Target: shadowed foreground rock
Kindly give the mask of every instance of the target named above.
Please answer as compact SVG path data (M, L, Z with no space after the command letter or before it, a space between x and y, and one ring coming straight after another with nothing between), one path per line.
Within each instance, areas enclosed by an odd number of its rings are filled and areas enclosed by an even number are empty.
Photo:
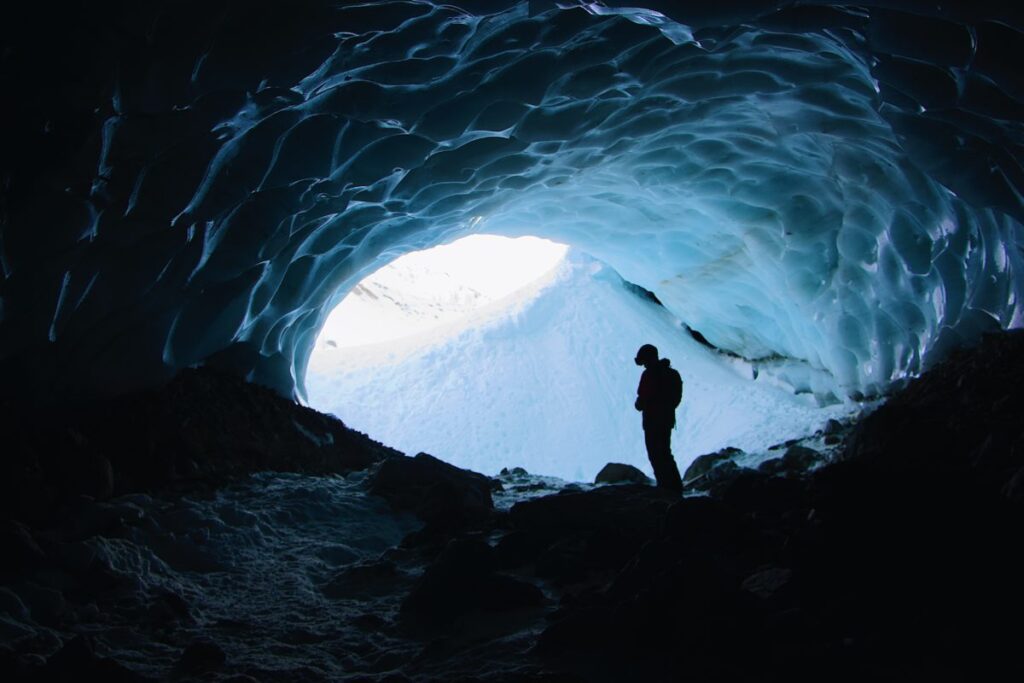
M547 662L579 671L594 680L676 680L685 672L687 680L991 680L1024 676L1016 644L1019 630L1007 627L1024 608L1024 589L1019 580L1024 568L1018 546L1024 526L1024 510L1013 483L1024 465L1024 430L1021 425L1024 335L1015 332L987 338L977 350L963 351L909 386L855 428L842 460L804 477L783 477L747 470L720 481L713 498L685 498L666 510L661 527L605 586L565 603L537 642ZM790 460L807 460L805 451L791 451Z
M595 478L595 483L621 483L625 482L638 483L649 483L649 478L641 471L637 468L631 465L620 463L608 463L599 471Z
M370 492L386 499L397 509L411 511L433 527L458 527L484 518L493 508L491 489L498 484L486 476L456 467L425 453L420 453L414 457L398 456L382 462L370 481Z
M187 369L163 388L104 401L35 410L7 401L0 411L0 430L4 435L4 455L0 460L0 509L5 517L26 521L44 518L79 494L98 500L133 492L195 487L258 471L302 472L319 474L352 472L401 454L345 426L340 420L288 401L269 389L244 382L235 376L208 369Z
M542 592L532 584L497 572L491 547L480 539L454 539L425 571L401 606L404 615L418 618L432 625L449 623L461 615L473 610L494 611L498 612L538 606L545 600Z
M221 378L201 373L123 410L139 422L125 428L146 444L193 443L193 454L209 453L197 475L132 479L126 450L110 460L116 492L128 482L149 481L188 490L258 466L240 446L256 435L269 440L260 450L275 467L337 472L379 461L366 486L399 509L416 512L427 524L378 558L340 569L322 588L328 600L362 601L391 595L391 612L358 614L352 622L378 635L387 672L363 680L614 681L736 681L1017 680L1024 677L1016 625L1024 608L1024 564L1019 549L1024 522L1024 430L1018 418L1024 411L1024 333L990 336L978 348L957 353L852 428L836 461L818 468L819 458L802 443L790 443L775 467L722 469L723 457L705 459L716 480L706 495L680 498L643 484L567 488L559 493L518 502L507 512L492 506L493 480L423 454L407 459L308 410L264 400L263 390L243 385L214 388ZM59 539L85 536L109 521L72 512L89 506L80 495L44 537L31 522L7 520L0 531L5 553L4 580L11 583L60 567L75 589L22 591L28 602L6 599L4 610L30 610L39 623L66 631L71 607L118 586L118 578L96 570L87 551L71 553ZM49 680L79 672L114 680L139 680L139 676L95 652L89 640L66 638L44 657L0 649L0 671L10 679ZM240 666L216 643L198 639L180 652L179 673L228 676ZM204 607L165 591L150 612L164 626L195 624ZM98 420L52 431L75 454L113 437L111 423ZM70 495L44 467L20 475L28 490ZM29 445L49 437L36 421L15 440L24 464ZM199 389L193 406L176 404L191 381ZM185 439L173 418L189 417L198 428ZM395 642L416 649L415 658L387 654ZM167 463L173 448L153 446L157 463Z

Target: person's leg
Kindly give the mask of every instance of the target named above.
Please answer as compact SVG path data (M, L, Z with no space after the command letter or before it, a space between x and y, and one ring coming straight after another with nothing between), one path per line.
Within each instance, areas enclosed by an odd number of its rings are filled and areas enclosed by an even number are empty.
M648 455L655 477L658 487L664 486L666 480L661 453L662 443L661 445L660 430L650 428L644 430L645 442Z
M671 427L665 428L653 428L646 431L645 436L649 458L655 473L658 486L667 490L678 492L682 492L682 484L679 472L671 451Z
M678 468L671 450L671 440L672 428L667 428L664 434L664 461L663 468L665 472L666 484L665 488L681 494L683 488L680 474Z

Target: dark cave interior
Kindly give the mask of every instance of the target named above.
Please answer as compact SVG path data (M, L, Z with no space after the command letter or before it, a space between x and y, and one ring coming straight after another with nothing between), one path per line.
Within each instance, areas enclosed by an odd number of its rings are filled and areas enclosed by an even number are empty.
M4 8L0 68L7 115L0 158L0 410L4 562L0 582L0 673L7 680L169 680L554 681L1013 680L1024 675L1019 655L1024 495L1021 308L1024 83L1017 67L1024 19L1012 3L922 1L673 3L494 2L105 2ZM472 473L423 453L411 458L297 402L314 339L331 307L377 264L484 228L505 235L537 234L577 246L612 265L713 348L740 358L778 357L798 360L815 392L848 400L886 396L879 408L778 448L757 468L743 467L728 449L693 462L682 499L642 482L552 484L527 472Z

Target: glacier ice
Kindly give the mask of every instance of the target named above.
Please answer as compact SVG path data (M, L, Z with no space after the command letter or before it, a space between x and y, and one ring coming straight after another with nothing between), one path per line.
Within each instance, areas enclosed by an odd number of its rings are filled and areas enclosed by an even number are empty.
M41 104L16 110L26 140L13 148L3 228L0 348L7 394L28 392L40 398L111 393L160 381L182 367L208 362L298 396L311 350L329 311L362 277L403 254L477 232L554 239L587 253L658 296L670 313L717 346L752 360L789 363L791 378L824 397L874 395L988 328L1020 326L1022 211L1019 156L1022 84L1012 61L1021 35L1013 18L963 8L891 2L884 8L753 3L389 2L342 6L310 0L300 13L286 7L228 7L222 17L187 5L96 19L140 39L111 54L101 41L35 58L51 45L15 44L5 58L14 83ZM96 87L73 88L37 76L56 62ZM54 115L49 101L64 105L78 117Z
M523 286L493 299L476 290L484 280L467 274L445 280L445 267L429 265L430 254L411 262L396 262L364 282L334 310L315 347L305 380L310 404L410 455L424 450L456 465L493 475L503 468L523 467L530 472L576 481L591 481L607 461L630 463L651 475L638 414L632 409L639 372L632 359L641 343L653 342L683 375L686 392L673 438L674 452L681 471L697 456L732 445L755 453L849 413L856 406L836 404L820 407L809 394L799 395L768 367L753 380L751 368L695 342L663 307L636 293L610 267L572 250L565 259L560 251L534 269ZM488 260L509 259L515 245L503 244ZM348 335L344 323L359 319L368 331ZM404 321L404 336L395 335L398 320Z

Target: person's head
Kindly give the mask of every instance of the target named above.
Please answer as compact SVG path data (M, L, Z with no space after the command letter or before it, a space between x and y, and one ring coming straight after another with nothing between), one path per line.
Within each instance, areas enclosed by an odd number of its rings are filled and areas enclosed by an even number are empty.
M637 366L647 366L657 362L659 357L658 351L656 347L650 344L644 344L638 351L634 360Z

